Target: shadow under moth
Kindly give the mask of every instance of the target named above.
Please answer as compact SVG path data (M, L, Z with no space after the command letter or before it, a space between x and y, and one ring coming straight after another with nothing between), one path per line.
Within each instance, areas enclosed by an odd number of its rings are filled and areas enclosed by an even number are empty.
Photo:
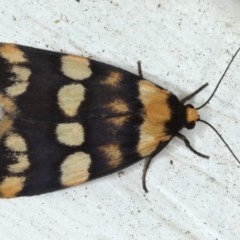
M187 97L180 100L171 92L143 78L140 63L138 65L138 75L107 64L81 57L62 53L58 53L14 44L0 43L0 50L0 175L0 197L7 198L40 194L76 185L116 171L126 167L144 158L146 159L143 176L143 189L147 191L145 180L147 169L153 157L157 154L175 137L182 139L190 150L202 157L208 157L195 150L185 136L179 132L184 127L191 129L198 120L210 125L200 118L197 110L206 105L214 94L200 108L195 108L186 102L208 85L205 84ZM224 142L235 158L237 158L218 132L217 134ZM216 87L215 92L222 79L224 74Z

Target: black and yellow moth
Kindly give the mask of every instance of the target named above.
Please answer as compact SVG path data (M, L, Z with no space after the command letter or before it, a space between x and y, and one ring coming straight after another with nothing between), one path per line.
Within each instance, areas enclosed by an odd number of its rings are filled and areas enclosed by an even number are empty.
M174 136L183 139L188 147L200 156L205 156L193 149L188 141L179 131L184 127L191 129L199 119L198 110L191 105L184 105L185 102L205 87L205 85L181 101L169 91L149 81L143 79L140 66L138 75L104 63L77 56L37 49L20 45L1 43L0 48L0 105L1 109L0 132L0 196L6 198L40 194L76 185L121 169L130 165L142 159L147 157L146 170L151 159L165 147Z

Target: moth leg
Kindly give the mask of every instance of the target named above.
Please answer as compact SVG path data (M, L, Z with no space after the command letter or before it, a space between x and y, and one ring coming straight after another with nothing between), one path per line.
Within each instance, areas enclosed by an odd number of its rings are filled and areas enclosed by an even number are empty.
M148 194L148 190L146 184L146 175L149 168L151 162L154 157L161 151L165 148L172 139L174 137L170 137L172 138L169 141L165 142L161 142L154 152L145 158L144 168L143 169L142 182L142 186L146 194L147 192Z
M208 86L208 83L206 83L203 85L191 94L185 97L181 100L182 105L183 104L189 100L196 95L206 87Z
M193 148L190 144L189 140L183 135L180 133L179 132L176 136L180 139L184 141L186 146L193 152L199 156L204 158L208 158L210 157L199 152L194 149Z
M144 193L148 193L148 190L146 184L146 175L148 170L153 157L148 157L145 159L143 172L142 179L142 184L143 190L146 192Z
M143 78L142 69L141 65L141 61L138 61L137 63L138 69L138 73L139 77Z

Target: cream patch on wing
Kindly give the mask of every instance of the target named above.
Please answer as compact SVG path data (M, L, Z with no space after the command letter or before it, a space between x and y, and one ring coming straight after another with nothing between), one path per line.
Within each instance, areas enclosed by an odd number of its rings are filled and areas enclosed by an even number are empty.
M4 96L1 92L0 94L0 107L3 108L4 112L12 114L12 113L16 112L16 108L17 109L15 104L13 100L8 97Z
M106 155L106 160L109 166L113 168L117 168L121 164L123 159L121 150L119 145L117 144L110 144L106 145L99 147L99 150L104 153L105 157Z
M79 184L84 182L88 180L89 176L89 171L88 171L91 164L91 160L90 155L83 152L75 152L75 153L68 156L66 158L61 165L61 182L63 186L67 187Z
M1 44L0 47L0 55L10 63L12 64L23 63L27 61L27 60L24 55L24 52L19 49L15 44Z
M170 140L171 136L166 134L164 126L161 124L153 124L149 121L146 118L143 123L140 127L139 134L139 140L137 148L138 153L143 157L147 156L153 152L161 142L165 142L169 140Z
M116 71L111 71L109 75L110 76L108 76L100 83L108 85L112 87L119 87L119 83L121 82L122 78L122 74Z
M30 69L25 67L19 66L13 66L11 70L14 74L15 72L16 78L15 76L14 80L19 81L28 81L31 74L31 73Z
M26 91L29 84L27 81L28 81L31 74L31 70L29 68L17 65L18 64L22 63L26 63L28 61L26 57L25 59L24 52L19 49L16 45L12 44L3 44L1 45L0 46L0 55L10 63L9 66L9 71L13 73L14 75L11 79L14 83L14 84L6 88L5 91L10 97L15 97L19 95L20 95Z
M11 129L13 122L12 117L9 116L16 114L16 110L17 110L16 106L14 102L11 98L4 96L1 92L0 95L0 107L1 111L0 122L0 138Z
M30 83L24 82L18 82L16 83L11 86L7 88L6 87L6 92L9 96L14 97L18 96L19 95L20 95L26 91L29 84Z
M84 131L82 125L78 123L64 123L62 124L58 124L56 130L56 132L57 138L59 142L68 146L78 146L82 144L84 140Z
M58 91L58 105L67 116L73 117L76 115L81 104L84 99L85 90L83 86L80 84L71 84L63 87Z
M29 168L30 164L27 153L27 145L23 137L22 138L19 134L13 133L11 133L6 137L5 142L4 141L6 147L12 152L10 156L14 161L14 163L8 165L7 167L9 172L12 173L22 173Z
M62 65L61 69L64 75L74 80L83 80L90 77L92 73L92 72L89 66L89 61L88 59L77 56L70 55L66 55L61 58L61 61Z
M128 112L129 110L127 103L120 99L117 99L107 105L108 108L112 111L118 113Z
M14 197L23 189L25 180L25 177L5 177L1 183L0 186L0 196L2 197L9 198Z
M122 116L118 117L114 117L106 119L107 122L116 126L116 127L120 127L122 126L129 121L129 116Z
M11 129L13 122L13 120L9 117L5 115L5 117L4 115L0 122L0 140L1 138L4 134L5 134Z
M11 71L16 76L11 79L11 80L15 82L14 84L7 88L5 90L8 95L12 97L15 97L20 95L26 91L29 84L29 82L28 81L31 74L31 70L25 67L18 66L14 65L16 66L12 66Z
M139 132L139 140L137 148L139 154L143 157L147 156L153 152L161 142L166 142L172 137L166 132L165 125L171 118L171 111L168 104L168 98L171 93L166 90L162 89L150 82L143 80L139 82L139 98L143 105L144 109L142 116L143 118L143 122L140 127Z
M27 146L25 141L23 137L16 133L11 133L5 138L4 143L5 145L10 151L5 157L10 160L11 164L6 165L8 172L8 176L4 178L0 184L0 196L3 197L8 198L17 196L19 192L23 189L26 177L24 172L29 168L30 164L27 154Z
M29 168L30 164L28 157L26 154L18 154L15 156L16 162L17 163L11 164L8 166L8 171L12 173L22 173Z
M22 138L19 134L13 133L6 137L5 142L5 146L9 148L11 150L15 152L23 152L27 151L27 146L25 141L24 138Z

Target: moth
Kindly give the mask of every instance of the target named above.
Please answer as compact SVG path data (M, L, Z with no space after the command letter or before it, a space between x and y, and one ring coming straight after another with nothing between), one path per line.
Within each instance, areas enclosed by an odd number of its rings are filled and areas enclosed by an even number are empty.
M192 129L197 121L204 121L200 119L197 109L186 102L207 86L207 83L181 101L171 92L143 78L140 62L138 65L138 75L129 72L113 66L86 58L13 44L0 43L0 108L1 112L0 125L0 196L6 198L35 195L73 186L110 173L117 171L145 158L146 162L143 177L143 189L147 191L145 180L147 169L153 157L157 154L175 137L182 139L190 150L202 157L208 157L195 150L185 136L179 132L184 127Z

